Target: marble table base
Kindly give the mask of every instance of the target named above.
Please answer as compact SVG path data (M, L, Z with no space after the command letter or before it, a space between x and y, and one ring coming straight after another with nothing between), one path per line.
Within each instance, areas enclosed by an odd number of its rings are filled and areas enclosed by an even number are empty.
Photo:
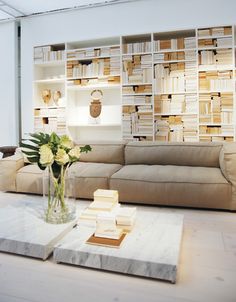
M9 205L0 207L0 251L23 255L38 258L45 260L52 252L55 245L65 235L71 230L76 223L76 220L66 224L55 225L46 223L42 217L42 213L43 209L42 204L42 197L36 196L25 196L15 195L15 198L19 197L19 201L14 200L14 195L12 195L1 193L0 197L9 196Z
M64 263L122 273L169 281L175 283L176 279L179 255L180 251L183 226L183 216L175 214L154 213L150 210L143 210L138 209L136 224L132 232L127 235L119 249L106 247L97 246L86 244L86 241L94 231L94 226L89 226L79 225L67 234L55 248L53 253L55 262Z

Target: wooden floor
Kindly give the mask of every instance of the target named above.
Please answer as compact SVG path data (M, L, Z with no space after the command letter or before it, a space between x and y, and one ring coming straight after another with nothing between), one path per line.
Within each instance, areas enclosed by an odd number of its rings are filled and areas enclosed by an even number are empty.
M159 302L181 302L194 302L198 301L207 302L236 302L236 213L213 211L162 208L154 207L155 211L163 211L180 213L184 214L184 230L178 275L176 284L106 272L53 263L52 257L45 262L15 255L0 253L0 302L22 302L26 301L43 302L105 302L109 301L120 302Z

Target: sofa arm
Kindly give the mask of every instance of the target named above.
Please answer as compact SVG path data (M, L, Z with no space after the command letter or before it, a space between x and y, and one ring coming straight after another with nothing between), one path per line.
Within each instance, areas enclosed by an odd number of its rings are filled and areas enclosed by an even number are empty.
M24 159L22 155L18 154L12 156L4 158L0 160L0 190L3 191L16 191L16 175L18 170L24 166Z
M232 193L231 210L236 210L236 145L235 141L230 143L225 143L222 148L220 154L219 162L222 173L225 177L232 185Z

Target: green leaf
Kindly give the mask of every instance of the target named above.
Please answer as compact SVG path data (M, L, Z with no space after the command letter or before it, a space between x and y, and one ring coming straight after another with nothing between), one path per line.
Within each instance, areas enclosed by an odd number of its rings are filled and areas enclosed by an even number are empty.
M22 152L28 156L37 156L39 159L39 153L37 152L33 152L22 150Z
M84 145L86 146L80 147L80 152L84 152L87 153L92 150L92 149L90 145Z
M37 151L40 149L38 147L28 144L22 143L21 141L20 146L20 147L25 148L30 150L34 150Z
M38 140L33 139L29 139L29 141L37 145L41 142Z
M39 163L41 162L38 162L38 166L41 170L45 170L47 167L48 166L44 166Z
M36 133L30 134L31 136L37 140L38 140L38 143L36 143L40 146L45 145L43 144L48 144L49 140L49 136L47 133L47 135L44 133L43 133L39 132L41 133Z
M50 137L50 142L57 145L60 144L60 137L54 132L53 132Z
M38 157L28 157L29 162L34 163L38 163Z

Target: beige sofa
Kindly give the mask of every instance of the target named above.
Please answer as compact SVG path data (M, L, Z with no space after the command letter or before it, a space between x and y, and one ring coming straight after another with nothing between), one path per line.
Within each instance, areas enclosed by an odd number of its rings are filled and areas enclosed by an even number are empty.
M76 197L92 199L94 191L98 188L119 190L120 202L126 202L148 204L180 206L221 209L236 210L236 143L146 143L140 142L120 143L92 143L92 152L81 155L81 161L72 166L76 176ZM0 190L9 191L42 194L42 171L35 165L25 165L22 155L16 155L0 160Z

